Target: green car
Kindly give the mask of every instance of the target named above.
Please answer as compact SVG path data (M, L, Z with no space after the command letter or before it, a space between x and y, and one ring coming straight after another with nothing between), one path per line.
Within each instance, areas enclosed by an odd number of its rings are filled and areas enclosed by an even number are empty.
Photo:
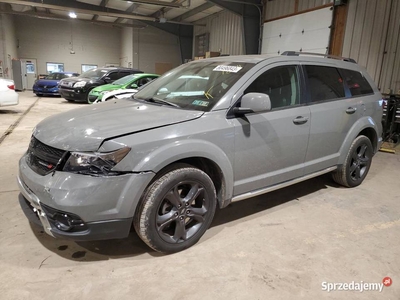
M110 91L121 89L136 89L145 84L146 84L160 76L156 74L152 74L141 73L137 74L134 74L123 77L117 80L110 84L99 86L91 90L88 96L88 102L93 103L96 101L101 101L104 94Z

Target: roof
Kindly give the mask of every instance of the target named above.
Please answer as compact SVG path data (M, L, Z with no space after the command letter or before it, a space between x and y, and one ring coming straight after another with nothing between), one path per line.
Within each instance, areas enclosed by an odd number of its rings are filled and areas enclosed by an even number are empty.
M102 24L111 24L114 26L120 26L135 25L139 27L147 26L140 21L147 21L161 23L190 24L223 10L223 8L216 5L212 1L202 0L144 0L132 1L110 0L71 0L65 1L9 0L5 0L1 2L7 3L7 8L0 9L0 13L9 13L33 17L37 17L49 19L71 20L70 13L74 13L76 20Z

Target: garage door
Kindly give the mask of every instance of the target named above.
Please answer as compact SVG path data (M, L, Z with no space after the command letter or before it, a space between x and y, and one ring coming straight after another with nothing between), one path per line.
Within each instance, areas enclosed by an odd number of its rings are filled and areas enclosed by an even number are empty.
M332 23L333 13L332 7L328 7L280 19L264 23L262 46L262 54L280 54L285 51L298 51L320 53L326 53L329 45L330 33L330 27Z

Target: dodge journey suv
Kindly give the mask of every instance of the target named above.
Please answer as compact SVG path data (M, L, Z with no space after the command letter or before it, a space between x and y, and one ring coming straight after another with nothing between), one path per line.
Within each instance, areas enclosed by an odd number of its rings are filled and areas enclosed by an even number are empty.
M347 187L355 187L361 184L367 175L374 155L381 145L382 98L370 76L351 59L310 56L290 52L280 56L267 56L263 55L220 57L190 62L168 72L129 98L110 101L49 117L36 126L27 151L20 160L18 181L20 190L20 205L31 222L38 223L50 236L78 241L123 238L128 236L132 225L144 242L156 251L171 253L183 250L195 244L209 227L217 206L224 208L232 202L256 196L327 173L332 173L334 181Z

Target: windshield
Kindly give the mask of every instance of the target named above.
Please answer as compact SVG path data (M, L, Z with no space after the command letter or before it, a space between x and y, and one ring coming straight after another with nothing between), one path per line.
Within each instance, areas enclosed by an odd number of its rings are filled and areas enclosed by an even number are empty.
M100 78L110 70L104 69L91 69L81 74L79 77L84 78L98 79Z
M137 77L139 76L136 75L130 75L123 77L117 80L112 83L114 85L123 85L128 83Z
M150 85L143 87L133 98L140 99L151 101L158 100L166 101L179 106L180 108L192 110L210 111L216 104L242 75L255 65L247 63L206 61L187 64L173 70L160 77Z

